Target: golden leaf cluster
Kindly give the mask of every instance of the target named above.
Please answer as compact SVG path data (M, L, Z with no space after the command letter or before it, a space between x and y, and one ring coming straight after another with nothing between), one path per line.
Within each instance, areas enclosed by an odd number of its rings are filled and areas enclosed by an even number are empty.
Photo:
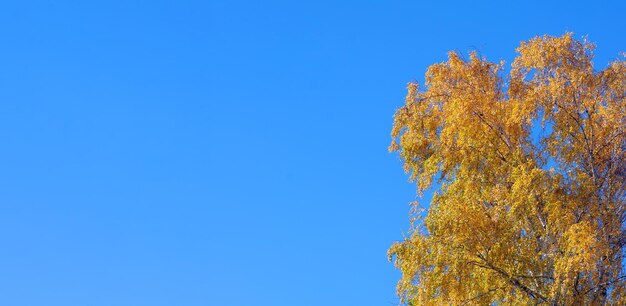
M594 45L567 33L561 37L541 36L522 43L517 50L518 54L506 73L504 62L492 63L474 52L466 59L456 52L449 52L447 61L430 66L426 73L424 87L410 82L405 105L395 113L390 150L399 153L405 169L416 182L419 194L430 188L438 189L423 220L412 224L410 235L390 248L389 255L403 275L396 286L402 303L414 305L626 305L626 275L622 265L626 240L626 61L618 59L599 72L593 68Z

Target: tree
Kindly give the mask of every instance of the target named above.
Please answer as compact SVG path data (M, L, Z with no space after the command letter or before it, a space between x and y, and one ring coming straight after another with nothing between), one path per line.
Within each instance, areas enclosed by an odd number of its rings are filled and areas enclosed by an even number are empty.
M508 73L504 74L504 63L489 62L474 52L465 60L456 52L449 52L447 62L430 65L425 76L425 88L410 82L405 105L395 113L390 150L399 153L405 170L417 184L418 194L432 187L436 190L425 217L413 209L411 227L406 239L396 243L387 251L402 275L397 287L401 302L411 305L585 305L626 304L626 272L623 268L624 247L626 243L626 61L619 58L600 71L593 70L593 45L568 33L560 37L542 36L522 43Z

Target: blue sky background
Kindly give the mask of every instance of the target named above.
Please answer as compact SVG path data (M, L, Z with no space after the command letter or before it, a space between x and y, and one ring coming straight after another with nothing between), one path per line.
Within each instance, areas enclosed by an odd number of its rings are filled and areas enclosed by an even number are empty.
M548 2L359 1L6 1L0 4L0 246L0 305L396 305L395 284L400 275L386 259L386 249L408 229L408 203L416 198L414 186L406 180L397 156L387 153L393 112L402 105L407 81L422 80L427 65L444 60L448 50L470 51L475 48L492 60L504 59L510 62L520 41L544 33L558 35L570 30L599 44L597 63L600 68L626 48L624 4L574 1Z

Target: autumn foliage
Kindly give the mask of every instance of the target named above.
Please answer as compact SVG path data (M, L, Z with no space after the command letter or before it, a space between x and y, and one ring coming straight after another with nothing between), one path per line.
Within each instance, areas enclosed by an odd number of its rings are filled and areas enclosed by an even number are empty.
M405 105L397 111L393 125L391 150L399 153L405 169L417 183L418 193L434 187L436 192L425 215L414 210L411 229L406 239L393 245L388 253L402 273L397 289L402 303L414 305L626 305L626 272L622 267L626 237L626 60L617 59L598 72L592 64L594 45L584 40L577 40L569 33L559 37L543 36L521 43L517 56L506 73L504 63L492 63L472 52L466 60L456 52L448 53L448 61L430 66L426 74L424 88L414 83L409 84Z

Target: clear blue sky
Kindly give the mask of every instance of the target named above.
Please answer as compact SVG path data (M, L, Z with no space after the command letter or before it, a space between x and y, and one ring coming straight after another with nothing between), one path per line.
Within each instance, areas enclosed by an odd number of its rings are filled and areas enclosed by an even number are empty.
M542 33L558 35L570 30L597 43L599 68L626 48L626 6L585 1L495 3L394 1L282 1L4 1L0 6L0 215L0 305L106 306L179 305L397 305L394 290L399 274L386 259L385 250L408 229L408 203L416 198L414 186L406 181L397 156L387 153L392 114L402 104L407 81L422 80L427 65L444 60L447 50L477 50L492 60L511 60L520 41Z

